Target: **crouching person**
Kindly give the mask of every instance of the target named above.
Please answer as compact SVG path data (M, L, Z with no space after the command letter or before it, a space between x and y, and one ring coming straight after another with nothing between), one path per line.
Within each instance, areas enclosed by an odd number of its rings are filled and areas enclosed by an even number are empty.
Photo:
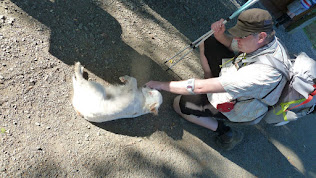
M254 8L243 12L238 16L237 24L227 31L232 35L225 34L225 27L222 23L223 19L213 23L211 27L214 31L214 36L207 39L204 43L199 46L200 50L200 57L205 79L192 79L180 81L161 82L159 81L149 81L146 85L151 88L167 91L172 93L181 94L174 99L174 108L177 113L185 119L191 122L217 132L216 143L220 148L227 150L233 149L237 144L241 142L243 135L240 131L234 130L230 127L225 125L225 121L243 123L258 121L263 117L268 110L268 106L274 105L278 100L286 82L286 78L276 69L268 65L257 63L258 58L271 56L278 59L286 66L290 65L286 52L274 34L272 18L270 14L265 10ZM222 69L218 66L222 64Z

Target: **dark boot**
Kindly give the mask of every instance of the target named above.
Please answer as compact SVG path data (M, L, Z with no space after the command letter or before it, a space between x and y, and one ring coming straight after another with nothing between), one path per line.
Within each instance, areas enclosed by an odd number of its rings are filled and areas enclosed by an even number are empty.
M243 133L241 132L230 129L230 130L225 133L221 135L217 136L215 141L218 147L222 148L223 149L228 151L229 150L233 149L236 145L242 141L243 137Z

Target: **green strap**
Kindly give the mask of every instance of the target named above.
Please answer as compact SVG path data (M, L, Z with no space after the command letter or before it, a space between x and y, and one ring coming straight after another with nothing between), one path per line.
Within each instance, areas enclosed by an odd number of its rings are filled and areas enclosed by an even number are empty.
M244 59L246 59L246 53L243 53L241 54L236 57L234 57L225 62L224 64L218 66L221 68L228 63L233 60L237 58L241 55L244 54L242 57L242 61Z
M221 69L223 65L225 65L234 59L234 57L230 59L223 64L218 66L220 67Z
M285 121L289 121L287 119L286 112L285 112L289 107L289 106L293 104L305 102L304 101L307 99L303 98L301 99L292 101L283 103L280 103L280 105L282 109L277 112L276 115L281 115L279 114L283 113L283 117Z

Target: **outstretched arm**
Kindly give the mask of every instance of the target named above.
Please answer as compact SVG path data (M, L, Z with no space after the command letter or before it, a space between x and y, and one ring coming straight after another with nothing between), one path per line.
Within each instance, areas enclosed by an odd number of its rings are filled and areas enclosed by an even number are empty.
M191 94L187 89L188 84L188 80L185 80L181 81L173 81L167 82L153 81L149 81L146 85L147 87L159 90L162 90L177 94L185 95L189 95ZM216 93L225 92L227 92L225 90L219 81L218 78L211 78L207 79L196 79L194 83L194 88L193 92L196 94Z

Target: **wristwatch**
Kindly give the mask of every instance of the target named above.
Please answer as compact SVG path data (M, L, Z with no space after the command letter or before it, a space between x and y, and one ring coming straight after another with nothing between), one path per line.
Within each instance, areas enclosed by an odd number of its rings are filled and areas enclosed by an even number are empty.
M195 93L194 92L195 84L195 80L193 77L192 79L188 79L187 81L187 85L186 88L189 93L194 95Z

